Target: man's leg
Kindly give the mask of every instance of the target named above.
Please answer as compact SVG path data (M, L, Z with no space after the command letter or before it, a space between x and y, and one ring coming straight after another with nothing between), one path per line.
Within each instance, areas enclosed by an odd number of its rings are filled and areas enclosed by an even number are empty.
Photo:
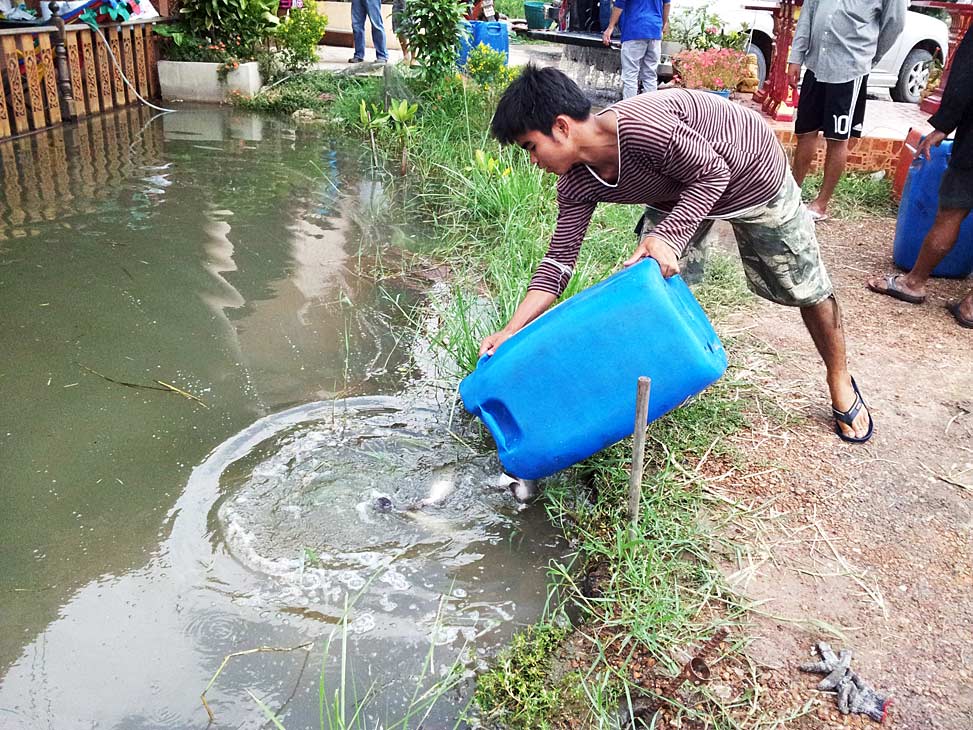
M802 318L825 365L832 407L844 413L853 407L856 398L847 367L844 337L839 309L833 294L831 282L821 259L813 222L801 200L800 189L791 177L787 176L779 194L765 206L730 221L735 233L748 285L754 293L772 302L801 308ZM850 427L839 422L840 429L846 437L863 438L868 431L870 417L866 409L862 408Z
M638 85L641 62L645 52L647 41L639 40L621 42L621 71L623 98L629 98L638 94Z
M365 51L365 43L364 26L366 14L365 0L352 0L351 5L352 26L354 47L353 59L363 59Z
M818 145L818 130L797 135L797 140L793 164L793 176L798 186L802 186L808 172L816 154Z
M849 144L848 140L826 139L826 152L822 185L816 199L808 205L808 209L819 216L827 215L827 208L836 187L845 169L847 161Z
M367 11L369 20L372 26L372 38L376 53L376 59L380 61L387 60L386 38L381 10L380 0L366 0Z
M845 169L849 150L849 140L853 137L859 138L862 133L865 109L865 103L868 75L840 84L821 84L826 89L823 128L827 146L822 186L816 199L807 206L813 217L820 218L827 215L827 208L836 187Z
M960 319L965 323L973 323L973 290L971 290L964 299L959 302L955 307L950 309L959 322Z
M801 92L795 118L794 131L797 140L792 167L793 175L798 187L802 185L817 152L818 136L822 128L825 103L826 86L818 82L809 68L804 74L801 84Z
M961 225L971 211L970 209L940 208L932 225L923 242L911 272L894 277L894 285L896 289L914 297L926 297L926 285L934 268L943 260L957 242ZM888 292L889 282L885 276L876 276L867 281L869 288L880 293Z
M661 40L648 40L645 53L640 64L640 77L643 93L657 91L658 79L657 69L661 55Z
M824 300L814 305L801 307L802 318L825 365L827 373L827 384L830 392L832 406L839 411L847 411L854 405L856 397L847 367L844 333L842 328L840 308L833 294ZM846 436L857 438L863 438L868 431L870 417L866 408L862 408L850 427L842 422L837 423Z

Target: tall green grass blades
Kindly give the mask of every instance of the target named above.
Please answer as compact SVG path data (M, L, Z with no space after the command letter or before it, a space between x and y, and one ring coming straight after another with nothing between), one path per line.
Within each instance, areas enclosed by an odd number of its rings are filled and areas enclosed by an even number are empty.
M287 730L270 708L255 695L252 691L248 689L247 692L264 714L267 719L279 730Z

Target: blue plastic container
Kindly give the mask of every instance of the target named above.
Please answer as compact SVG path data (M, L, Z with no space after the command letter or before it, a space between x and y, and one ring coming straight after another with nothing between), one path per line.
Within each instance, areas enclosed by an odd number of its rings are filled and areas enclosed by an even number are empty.
M473 35L472 46L475 47L482 43L495 50L504 54L507 62L509 62L509 37L507 24L502 22L472 21Z
M664 281L656 261L647 259L566 300L507 340L492 357L481 358L474 372L461 381L460 394L468 411L482 419L495 440L501 462L508 473L526 479L542 478L561 470L632 434L638 377L645 375L652 379L648 421L657 419L718 379L726 369L727 357L718 337L685 283L678 275Z
M476 44L474 41L474 22L464 20L460 22L461 31L458 43L457 59L456 60L457 67L461 68L465 66L470 51Z
M931 160L920 158L913 162L906 179L899 211L893 250L893 258L896 265L904 270L911 270L915 263L923 241L934 221L938 208L938 195L940 184L951 154L952 141L945 141L938 147L931 148ZM962 278L973 274L973 213L962 224L957 243L951 251L933 271L932 276Z

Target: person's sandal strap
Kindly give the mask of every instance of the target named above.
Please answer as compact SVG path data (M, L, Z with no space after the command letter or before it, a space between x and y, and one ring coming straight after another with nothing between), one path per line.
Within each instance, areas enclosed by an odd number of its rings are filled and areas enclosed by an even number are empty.
M851 408L846 411L840 411L832 406L832 409L834 417L846 425L851 426L864 405L862 398L856 391L856 399Z

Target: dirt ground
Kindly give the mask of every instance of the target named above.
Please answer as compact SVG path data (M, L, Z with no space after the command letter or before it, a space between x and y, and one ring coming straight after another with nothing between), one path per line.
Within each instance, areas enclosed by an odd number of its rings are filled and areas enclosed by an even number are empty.
M818 226L819 237L843 310L851 369L873 414L876 434L867 446L844 444L833 435L823 369L797 312L761 302L723 327L742 342L732 358L740 376L759 381L761 402L751 430L734 445L746 455L743 464L712 459L703 466L712 491L760 507L759 519L747 520L738 536L750 551L727 570L734 585L758 604L750 654L760 668L761 704L780 710L779 716L813 698L821 702L808 715L785 726L800 728L879 726L859 716L839 716L832 696L813 690L820 677L797 671L817 640L854 651L852 668L877 688L895 698L885 726L914 730L971 730L973 724L973 331L960 329L943 306L973 286L971 281L934 280L928 302L916 307L868 292L862 283L868 274L890 271L894 220L829 221Z

